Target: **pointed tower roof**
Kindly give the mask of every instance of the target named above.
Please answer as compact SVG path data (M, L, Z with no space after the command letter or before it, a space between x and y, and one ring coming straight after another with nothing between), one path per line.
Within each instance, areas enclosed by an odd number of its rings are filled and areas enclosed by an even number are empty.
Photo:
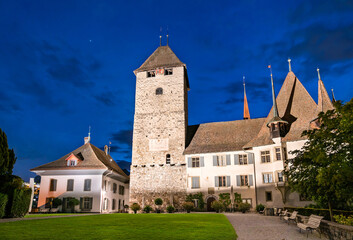
M282 140L283 142L305 139L301 135L303 131L308 129L310 121L317 116L317 105L305 88L293 72L289 72L286 77L279 93L276 99L279 116L289 124L289 131ZM267 123L274 117L274 109L273 106L264 124L256 137L244 146L244 148L273 144L270 134L267 127Z
M155 69L159 67L172 67L185 66L185 64L179 60L179 59L171 49L169 46L159 46L148 58L139 68L134 71L135 75L138 72L150 70Z
M333 109L333 105L330 99L323 82L321 79L319 69L317 69L318 73L318 103L317 112L325 112Z
M245 82L245 77L243 77L244 94L244 114L243 118L246 119L250 119L250 116L248 104L246 93Z
M332 89L331 88L332 96L332 103L334 104L336 101L334 94L334 90Z

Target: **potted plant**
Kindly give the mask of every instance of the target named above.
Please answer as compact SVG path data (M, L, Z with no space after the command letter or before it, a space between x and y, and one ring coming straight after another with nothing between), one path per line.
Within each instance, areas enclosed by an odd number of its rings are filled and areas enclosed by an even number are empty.
M146 205L143 210L144 210L145 213L150 213L152 211L152 207L150 205Z
M156 200L155 198L155 204L158 206L156 212L159 213L161 212L160 207L163 203L163 200L161 198L157 198Z
M173 213L175 209L172 205L169 205L167 208L168 213Z
M223 203L219 201L214 201L211 203L211 207L218 213L223 212L225 209L225 207Z
M260 212L264 211L265 207L263 204L258 204L256 207L256 211L260 213Z
M130 207L131 209L134 213L134 214L138 213L136 212L141 209L140 205L137 203L133 203Z
M194 207L194 204L191 202L186 202L183 204L183 208L188 212L186 213L190 213L191 209L192 211Z
M239 203L239 210L243 213L244 213L250 210L250 206L251 207L249 203Z
M78 199L74 198L70 198L69 202L68 203L69 207L71 208L71 212L74 213L75 211L75 206L79 205L80 203L80 201Z

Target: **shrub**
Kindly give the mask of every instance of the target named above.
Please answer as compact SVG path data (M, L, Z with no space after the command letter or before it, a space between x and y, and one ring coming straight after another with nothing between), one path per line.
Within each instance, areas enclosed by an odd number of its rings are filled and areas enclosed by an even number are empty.
M20 189L15 189L13 195L11 210L11 212L10 216L13 217L23 217L28 211L31 198L31 196L32 190L29 188L22 188Z
M345 216L341 214L342 215L334 215L333 217L337 223L347 225L353 226L353 215L351 215L347 217L345 217Z
M225 207L223 203L219 201L213 201L211 204L211 206L217 213L220 212L224 211L225 209Z
M169 205L167 208L168 213L173 213L175 209L172 205Z
M155 198L155 204L160 206L161 205L163 204L163 200L161 198L157 198L156 200Z
M70 198L68 204L71 208L72 212L75 212L75 206L79 205L80 203L80 201L78 199L74 198Z
M183 208L188 212L186 213L190 213L191 209L192 211L194 207L194 204L191 202L186 202L183 204Z
M199 200L197 201L198 205L197 208L200 210L204 209L205 205L204 198L203 199L203 194L201 193L198 193L194 194L190 194L186 196L186 201L189 202L193 202L193 200Z
M305 216L309 216L312 214L323 216L325 220L331 221L330 220L330 214L328 209L307 208L291 207L286 207L284 208L290 211L290 212L297 211L298 211L298 214ZM353 215L353 211L335 210L333 210L334 215L342 215L348 217L348 216Z
M256 211L259 212L264 210L265 208L266 207L262 204L258 204L256 207Z
M152 211L152 207L150 205L146 205L143 210L144 212L149 213Z
M7 202L8 198L7 195L3 194L0 193L0 219L5 216L5 209Z
M130 206L131 210L134 210L132 211L136 214L138 210L142 209L141 208L139 204L138 203L134 203Z
M251 205L248 203L239 203L239 207L238 205L240 211L243 213L244 213L250 210Z
M231 193L222 193L220 194L219 195L219 201L224 205L225 209L227 209L231 203L230 194Z
M62 205L62 200L59 198L54 198L52 202L52 204L53 208L57 208L58 206Z

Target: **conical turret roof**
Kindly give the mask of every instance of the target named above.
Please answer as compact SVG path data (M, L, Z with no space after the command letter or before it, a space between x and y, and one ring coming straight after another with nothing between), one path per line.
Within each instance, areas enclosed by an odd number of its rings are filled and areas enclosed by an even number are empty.
M323 81L320 79L319 78L318 85L318 109L317 107L318 112L325 112L334 108L329 96L324 85Z

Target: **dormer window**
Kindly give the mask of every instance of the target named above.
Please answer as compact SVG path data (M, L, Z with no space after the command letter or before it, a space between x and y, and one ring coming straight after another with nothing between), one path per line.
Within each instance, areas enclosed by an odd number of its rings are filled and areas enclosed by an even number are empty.
M164 74L165 75L172 75L173 73L173 69L171 68L169 69L165 69Z
M153 71L147 71L147 78L154 77L156 76L156 74L155 70L151 70Z
M74 160L70 160L69 163L70 166L76 166L76 161Z
M162 95L163 93L163 89L161 88L157 88L156 91L156 95Z
M81 153L79 153L75 155L72 152L68 158L66 158L66 165L69 166L77 166L79 162L79 161L83 161L83 157Z

